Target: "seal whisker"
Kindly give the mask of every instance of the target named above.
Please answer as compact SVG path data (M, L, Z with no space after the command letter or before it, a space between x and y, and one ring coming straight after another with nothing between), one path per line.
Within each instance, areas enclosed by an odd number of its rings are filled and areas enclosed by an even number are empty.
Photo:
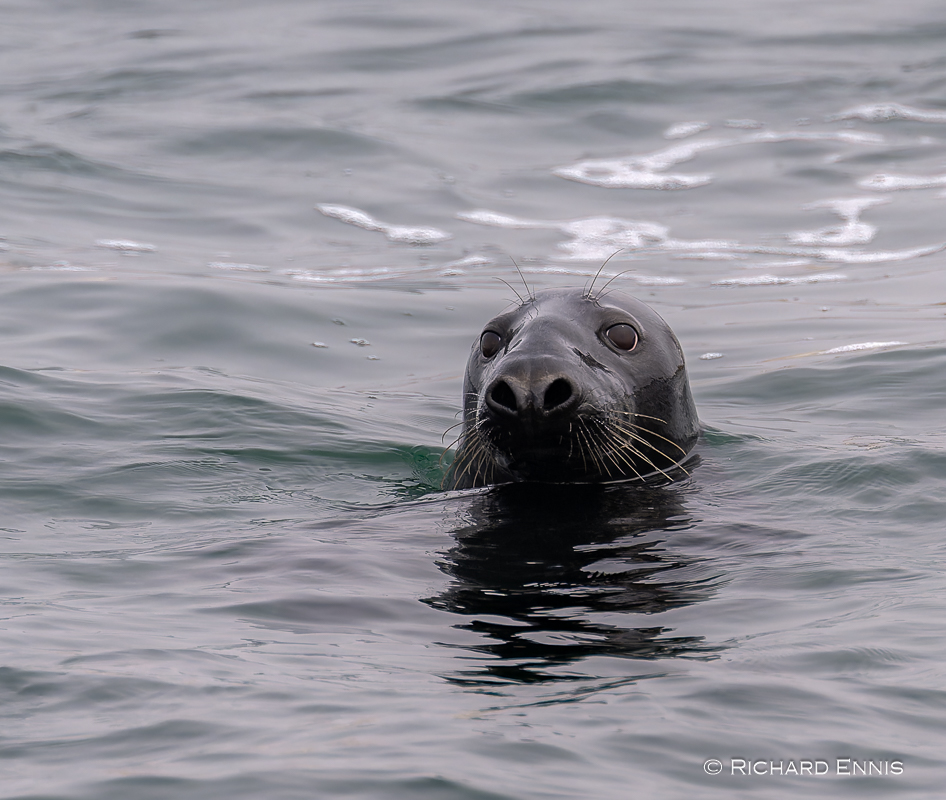
M608 423L611 436L611 442L621 448L625 448L665 476L671 478L664 470L659 467L637 447L629 442L638 442L650 448L656 453L664 457L670 462L668 468L675 466L682 470L685 474L689 475L688 471L662 450L636 433L623 427L621 421L610 420ZM627 438L622 440L617 437L618 432Z
M513 263L526 289L527 295L530 301L535 301L535 295L532 289L528 285L522 271L514 258L510 255L510 259ZM522 301L523 306L526 301Z
M633 461L627 457L627 452L642 459L648 463L651 463L642 453L625 439L619 437L614 427L610 425L606 428L602 427L607 423L601 422L598 424L603 428L602 432L606 437L611 448L608 452L613 459L616 454L626 466L632 470L637 478L643 480L643 476L641 475Z
M638 451L629 445L628 447L617 450L616 454L625 465L633 472L637 480L645 480L632 460L627 457L625 450L629 450L632 455L640 455Z
M669 479L671 478L664 470L659 467L648 457L637 448L625 441L622 448L623 451L629 452L647 464L655 470ZM636 474L643 480L643 476L635 469Z
M657 417L641 414L639 412L631 411L626 411L617 409L613 409L608 412L611 414L619 414L637 418L653 420L665 425L668 424L666 420Z
M636 434L626 431L622 432L628 436L631 441L635 441L648 446L656 453L662 456L668 460L669 464L667 468L677 467L686 474L690 474L685 468L666 453ZM629 444L627 448L631 450L639 457L645 461L662 474L669 478L671 477L663 470L659 467L639 449Z
M460 479L466 475L471 455L471 451L464 447L450 465L448 475L443 478L442 485L446 483L448 477L452 478L452 484L455 486L460 484Z
M621 423L615 422L613 425L614 429L626 436L629 440L634 441L646 446L656 453L660 454L672 464L676 463L675 459L654 444L638 434L636 431L623 427ZM642 428L638 429L664 440L671 444L675 444L672 441L652 432Z
M627 423L615 421L614 425L619 426L623 424L631 424L634 428L664 441L680 450L683 455L687 455L687 451L680 447L677 443L670 439L642 426L637 426L632 423ZM658 448L635 434L632 434L642 442L647 444L651 447L659 452L663 452ZM631 434L631 430L623 429L626 433Z
M638 431L642 431L646 433L653 433L645 429L639 428L633 429L624 427L617 423L613 423L613 428L631 440L638 442L663 455L667 455L661 449L638 433Z
M581 429L579 428L576 440L579 446L579 455L581 456L582 464L583 474L588 475L588 470L587 461L585 453L585 447Z
M466 441L468 435L467 432L461 432L461 434L448 445L446 445L438 460L438 468L442 467L444 458L451 449L459 445L454 461L451 465L451 469L453 469L453 465L458 462L465 447Z
M514 287L510 283L503 279L498 277L494 276L494 280L495 279L501 282L507 286L516 295L520 302L520 306L526 302Z
M659 467L649 458L636 448L629 445L627 449L669 480L673 480L665 471ZM643 480L643 477L638 472L638 476Z
M594 443L601 444L594 437L587 423L585 426L585 432L588 444L588 453L594 463L599 475L603 472L607 472L610 478L611 472L605 466L603 461L601 459L601 453L590 446Z
M609 479L611 476L611 471L605 462L604 459L607 454L607 449L602 446L600 435L596 436L589 426L586 427L589 443L596 446L590 451L595 463L599 465L599 475L602 471Z
M597 300L592 294L594 285L604 268L610 260L626 248L620 248L607 257L601 265L593 277L588 289L584 294L585 297L590 300ZM605 288L609 284L605 284Z
M580 426L578 432L582 446L580 451L582 456L583 468L586 475L589 474L588 464L585 455L586 453L596 463L596 458L588 439L588 432L583 420L579 419Z
M475 445L472 450L467 465L467 470L473 469L472 475L473 485L484 485L489 483L488 475L494 475L495 469L495 459L489 456L491 445L483 430L485 426L480 422L474 427L475 439Z
M448 433L458 427L464 425L463 420L447 428L442 435L441 439L441 443L443 444ZM462 431L460 435L451 445L447 447L451 447L458 443L463 437Z
M597 296L594 298L596 301L601 299L605 290L613 281L622 276L634 270L630 269L620 272L611 277L599 291Z
M593 420L598 430L597 444L602 445L609 445L611 446L601 448L602 458L608 458L620 470L620 464L615 456L616 452L620 455L623 443L616 439L611 431L604 427L604 423L599 420ZM608 477L611 477L610 467L608 469Z
M447 446L441 454L438 460L438 467L442 467L443 460L452 447L459 443L459 438L450 444L452 445Z
M617 461L614 458L613 452L607 448L602 446L600 437L592 435L592 441L600 448L599 453L601 464L601 469L604 473L604 477L610 481L612 476L611 467L608 463L609 460L615 466L619 466Z
M459 485L463 476L472 476L474 486L477 481L481 475L483 463L488 461L491 465L493 460L488 458L489 454L486 439L482 432L482 423L478 423L462 435L463 443L454 462L451 467L454 477L454 485Z
M462 474L470 477L474 483L477 481L481 470L481 459L482 451L479 444L469 452L467 457L462 466Z
M618 456L621 456L621 452L613 447L604 447L602 450L602 459L607 458L620 472L621 466ZM605 438L605 434L600 434L598 440L599 444L611 444L611 442ZM606 467L607 472L607 476L609 479L613 476L610 467Z
M481 476L485 483L491 482L487 477L487 468L490 476L494 475L495 463L493 460L488 458L488 452L485 447L481 445L476 455L474 479L478 482Z

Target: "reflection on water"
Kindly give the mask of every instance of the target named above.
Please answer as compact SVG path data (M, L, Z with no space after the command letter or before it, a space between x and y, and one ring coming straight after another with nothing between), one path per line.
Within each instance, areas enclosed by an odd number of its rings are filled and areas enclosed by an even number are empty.
M648 659L684 656L711 658L718 648L707 644L701 636L673 636L673 629L660 625L656 614L710 598L720 584L720 577L699 560L674 552L668 543L672 534L695 523L683 507L684 490L678 486L517 485L498 486L471 503L469 524L454 531L455 544L438 565L455 580L443 593L424 602L469 618L456 626L483 635L485 642L471 649L494 659L453 679L471 683L503 681L534 682L567 678L549 669L595 655ZM620 615L635 615L623 625Z

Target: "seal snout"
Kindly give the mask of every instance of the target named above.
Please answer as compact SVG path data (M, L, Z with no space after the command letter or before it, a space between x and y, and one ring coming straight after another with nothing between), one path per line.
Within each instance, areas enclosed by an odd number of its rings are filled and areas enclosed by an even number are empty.
M498 418L523 421L530 419L538 421L551 421L567 414L576 407L579 401L579 394L573 382L566 376L560 375L544 375L530 380L516 375L506 375L496 378L488 388L485 394L485 403Z

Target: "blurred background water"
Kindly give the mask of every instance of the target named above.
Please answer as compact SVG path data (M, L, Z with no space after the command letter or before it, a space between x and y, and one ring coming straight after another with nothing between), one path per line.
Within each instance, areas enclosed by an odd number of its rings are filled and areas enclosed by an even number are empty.
M5 798L424 798L941 797L946 736L943 405L946 400L946 9L934 2L651 2L248 2L6 0L0 4L0 716L0 790ZM516 259L531 287L580 286L618 249L602 274L656 307L684 346L705 435L690 479L653 490L439 492L467 352L484 322L509 303ZM803 760L826 762L827 775L795 775Z

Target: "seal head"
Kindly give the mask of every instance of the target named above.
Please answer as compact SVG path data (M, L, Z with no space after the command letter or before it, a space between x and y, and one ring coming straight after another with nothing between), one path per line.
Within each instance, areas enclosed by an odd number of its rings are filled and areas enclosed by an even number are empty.
M667 324L644 303L615 291L596 297L578 290L545 290L487 323L471 350L464 381L463 433L446 485L457 489L512 482L591 483L671 477L697 441L699 424L689 385L681 347Z

